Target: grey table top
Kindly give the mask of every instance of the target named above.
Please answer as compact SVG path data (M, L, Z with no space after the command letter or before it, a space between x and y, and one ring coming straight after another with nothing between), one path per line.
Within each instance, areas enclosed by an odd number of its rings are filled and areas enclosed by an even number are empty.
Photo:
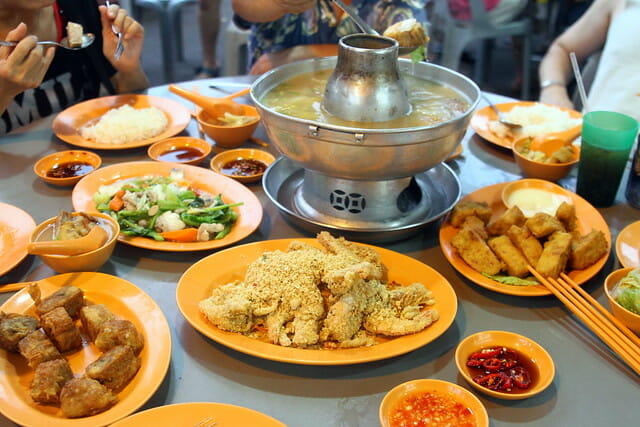
M462 276L448 263L438 244L438 223L425 228L407 240L379 245L415 258L433 267L449 280L458 297L459 307L454 323L442 336L424 347L392 359L349 366L303 366L265 360L231 350L203 336L187 323L178 310L175 299L175 285L188 267L213 251L178 253L156 252L118 244L110 260L100 271L126 279L147 292L161 307L170 325L173 343L169 370L158 390L140 410L181 402L221 402L250 408L274 417L290 426L378 426L378 407L385 393L402 382L420 378L433 378L454 382L471 389L457 371L453 358L457 343L466 336L482 330L501 329L526 335L544 346L554 359L557 371L552 385L540 395L522 401L504 401L476 393L487 408L493 426L636 425L639 412L637 408L639 378L553 297L526 298L504 295L479 287ZM26 210L38 224L63 209L71 209L71 189L49 186L36 177L32 169L36 160L49 153L73 148L52 135L50 117L0 138L0 200ZM464 153L449 164L460 178L463 195L485 186L521 178L510 152L486 142L469 130L464 139ZM260 184L248 184L264 206L264 217L257 231L239 243L282 238L313 237L308 233L288 223L266 196ZM40 279L56 274L35 257L27 257L21 264L0 278L0 284ZM615 206L599 210L608 222L614 240L622 228L640 217L639 212L628 206L619 190ZM602 303L606 304L601 286L606 275L619 266L613 249L607 264L584 288ZM147 159L146 148L102 152L103 165ZM162 86L150 89L149 94L169 97L189 105ZM185 83L187 87L198 85L203 93L222 96L208 87L210 80ZM575 189L575 171L560 183L571 190ZM250 81L244 77L216 79L217 83ZM197 135L196 125L192 121L185 133ZM14 425L7 419L0 415L0 425ZM0 294L1 304L12 294ZM490 94L495 103L506 100ZM256 136L267 138L260 127Z

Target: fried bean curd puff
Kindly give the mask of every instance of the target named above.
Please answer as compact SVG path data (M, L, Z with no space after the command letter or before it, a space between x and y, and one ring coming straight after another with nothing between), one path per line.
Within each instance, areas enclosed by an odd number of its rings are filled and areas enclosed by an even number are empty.
M475 216L481 219L486 224L489 222L492 215L492 211L487 202L461 202L455 205L451 213L449 221L453 227L461 227L465 219L469 216Z
M496 236L506 234L507 231L512 225L521 226L525 223L526 219L521 209L516 205L515 205L508 209L494 221L487 226L488 235Z
M555 232L545 244L543 251L536 267L537 270L542 276L556 278L564 271L570 255L571 249L572 236L570 233L562 232Z
M463 228L452 238L451 243L456 249L465 262L477 271L491 275L496 275L503 269L504 265L497 257L481 236L474 230Z

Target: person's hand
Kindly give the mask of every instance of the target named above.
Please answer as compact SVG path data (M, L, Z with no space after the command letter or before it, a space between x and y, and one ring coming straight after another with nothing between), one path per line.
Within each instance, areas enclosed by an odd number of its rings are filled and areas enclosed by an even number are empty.
M105 56L109 61L118 71L127 72L137 69L140 65L140 57L142 50L144 38L144 30L141 24L128 15L126 10L121 8L117 5L112 5L108 8L105 6L99 6L101 16L103 43L103 52ZM117 44L117 37L112 30L112 25L122 33L124 49L122 55L119 60L115 60L115 52Z
M317 0L274 0L272 1L288 13L298 14L303 12L312 7L316 4Z
M575 108L573 104L569 97L566 87L557 85L553 86L550 86L543 89L540 94L540 102L547 104L554 105L574 110Z
M28 89L38 87L41 83L54 57L55 47L44 48L36 43L38 41L36 37L27 35L27 25L21 23L7 34L6 41L14 41L19 43L15 46L0 46L0 96L12 99L17 95Z

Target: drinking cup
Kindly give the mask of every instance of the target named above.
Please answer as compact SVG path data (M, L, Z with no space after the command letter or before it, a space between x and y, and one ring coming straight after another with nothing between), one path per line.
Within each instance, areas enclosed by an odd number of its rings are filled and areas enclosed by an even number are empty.
M638 123L635 119L620 113L605 111L592 111L583 116L582 137L576 192L593 205L599 207L611 206L614 202L627 161L638 130Z

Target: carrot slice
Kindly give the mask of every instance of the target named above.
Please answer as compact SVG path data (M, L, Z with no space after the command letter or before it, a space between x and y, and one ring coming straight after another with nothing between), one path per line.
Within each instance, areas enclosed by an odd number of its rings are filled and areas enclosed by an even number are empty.
M184 228L186 229L171 231L166 231L159 234L166 240L178 242L195 242L197 239L197 234L198 230L195 228Z
M124 205L124 202L122 198L124 196L125 192L124 190L119 190L113 197L109 203L109 209L110 209L117 212L118 211L122 209Z

